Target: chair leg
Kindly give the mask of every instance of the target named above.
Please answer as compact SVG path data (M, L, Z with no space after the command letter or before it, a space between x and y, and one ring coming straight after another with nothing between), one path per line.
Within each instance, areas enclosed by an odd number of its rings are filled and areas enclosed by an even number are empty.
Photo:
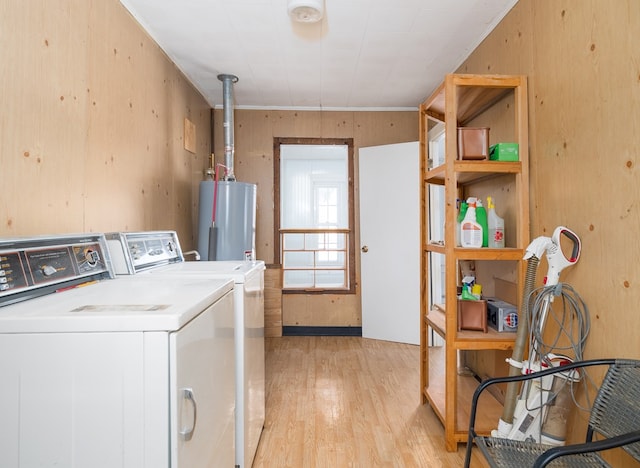
M468 468L470 467L470 463L471 455L473 444L473 437L470 433L468 439L467 444L466 451L465 455L464 468Z

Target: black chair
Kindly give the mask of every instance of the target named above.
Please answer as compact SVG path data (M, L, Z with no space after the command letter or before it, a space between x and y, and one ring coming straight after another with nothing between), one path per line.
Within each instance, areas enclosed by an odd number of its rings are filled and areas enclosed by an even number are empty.
M617 447L621 447L634 458L640 462L640 360L620 359L596 359L581 361L525 375L487 379L479 385L473 395L465 463L465 468L469 467L473 443L475 443L491 467L514 467L521 468L550 466L555 467L610 467L597 452ZM533 442L478 436L474 429L479 395L489 386L500 383L525 381L556 373L598 365L606 365L608 369L594 401L584 443L554 447ZM599 434L595 441L594 434Z

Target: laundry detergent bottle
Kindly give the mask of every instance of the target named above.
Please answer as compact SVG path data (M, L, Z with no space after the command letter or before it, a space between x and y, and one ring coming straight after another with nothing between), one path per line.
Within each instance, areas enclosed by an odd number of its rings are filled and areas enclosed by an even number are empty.
M487 197L488 217L488 233L489 241L488 247L493 248L505 248L504 225L504 219L498 216L495 211L495 206L491 196Z
M471 198L467 200L468 208L464 219L461 224L461 247L478 248L482 247L482 226L476 221L476 200Z
M477 199L476 208L476 221L481 225L483 232L482 247L488 247L488 223L487 212L480 199Z

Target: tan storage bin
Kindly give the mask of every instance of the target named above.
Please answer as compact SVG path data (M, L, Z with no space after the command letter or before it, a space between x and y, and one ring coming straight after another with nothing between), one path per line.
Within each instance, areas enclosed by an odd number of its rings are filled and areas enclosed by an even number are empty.
M457 131L458 135L458 159L465 160L481 160L488 159L489 155L489 127L458 127Z
M487 334L487 305L486 300L457 300L458 316L458 330L468 330L481 331Z

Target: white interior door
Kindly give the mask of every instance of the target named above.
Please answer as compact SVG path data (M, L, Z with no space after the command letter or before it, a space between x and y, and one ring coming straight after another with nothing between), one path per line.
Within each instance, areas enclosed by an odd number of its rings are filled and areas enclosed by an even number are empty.
M411 142L398 144L359 148L360 225L361 255L362 332L363 337L404 343L419 344L420 315L419 276L420 251L419 142Z

